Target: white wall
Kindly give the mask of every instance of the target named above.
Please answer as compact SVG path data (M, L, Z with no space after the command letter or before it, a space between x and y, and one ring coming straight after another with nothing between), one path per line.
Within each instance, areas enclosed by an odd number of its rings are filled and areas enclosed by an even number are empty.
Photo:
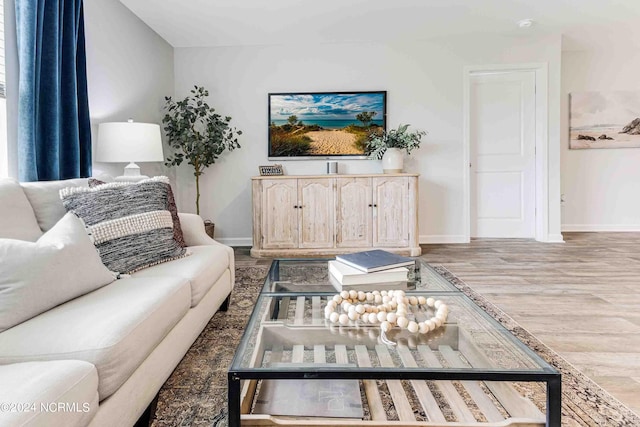
M126 121L129 117L138 122L161 123L163 112L164 96L172 95L174 86L173 61L173 48L117 0L92 0L84 2L88 85L93 145L97 140L98 123L112 121ZM94 175L105 173L115 176L122 175L125 164L94 163ZM147 175L172 174L162 163L140 163L142 173Z
M562 165L561 169L562 179L561 190L565 198L562 208L562 229L566 231L640 231L640 199L638 187L640 180L640 148L606 149L569 150L569 96L570 92L629 90L640 91L640 51L617 50L613 47L611 51L576 52L562 52Z
M421 242L461 241L464 235L463 212L462 132L463 126L463 68L469 65L545 62L549 65L549 127L550 209L549 235L560 236L559 172L560 168L560 37L535 41L479 36L470 36L436 42L419 41L388 44L336 44L175 49L175 92L177 97L185 96L194 84L203 85L210 90L210 103L222 113L233 117L232 123L242 130L241 149L227 154L206 172L201 181L201 215L216 222L216 238L231 244L249 244L252 231L250 177L257 174L257 165L267 164L267 92L361 90L388 90L388 123L392 128L403 122L429 132L421 148L405 164L405 171L420 173L420 206L419 217ZM180 192L177 203L182 210L193 211L194 189L190 168L182 166L177 177ZM283 163L287 174L325 173L325 161L288 161ZM340 161L339 168L341 173L381 172L379 161Z

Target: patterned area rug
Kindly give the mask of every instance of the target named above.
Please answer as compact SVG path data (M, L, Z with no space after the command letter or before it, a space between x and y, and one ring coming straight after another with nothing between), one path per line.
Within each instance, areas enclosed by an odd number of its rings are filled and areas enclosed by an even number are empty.
M236 271L236 284L228 312L217 312L162 388L159 395L156 411L151 426L227 426L227 371L267 272L267 266L240 267ZM625 406L581 373L525 330L507 315L469 287L443 267L436 267L437 271L508 329L516 336L562 373L563 385L562 426L640 426L640 418ZM544 388L537 384L522 384L523 391L538 404L544 403Z

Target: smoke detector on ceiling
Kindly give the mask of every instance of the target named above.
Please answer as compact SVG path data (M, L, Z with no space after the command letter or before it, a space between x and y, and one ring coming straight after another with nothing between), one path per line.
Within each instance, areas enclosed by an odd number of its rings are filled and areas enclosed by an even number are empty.
M530 28L534 25L534 21L532 19L526 18L528 19L523 19L517 22L518 27L521 28L526 29Z

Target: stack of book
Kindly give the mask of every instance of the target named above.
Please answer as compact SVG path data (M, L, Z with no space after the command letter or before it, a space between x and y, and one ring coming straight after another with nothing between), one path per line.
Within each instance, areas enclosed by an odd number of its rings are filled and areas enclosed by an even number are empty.
M350 254L338 255L335 260L329 261L329 277L330 281L339 292L345 287L361 285L383 284L393 282L406 282L408 278L408 266L414 266L415 260L411 258L398 255L382 250L371 250Z

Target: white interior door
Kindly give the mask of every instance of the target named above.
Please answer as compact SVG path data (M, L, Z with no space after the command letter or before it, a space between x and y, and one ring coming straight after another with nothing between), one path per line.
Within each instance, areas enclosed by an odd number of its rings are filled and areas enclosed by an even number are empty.
M472 75L470 85L470 123L471 237L532 238L535 234L535 71L514 71Z

